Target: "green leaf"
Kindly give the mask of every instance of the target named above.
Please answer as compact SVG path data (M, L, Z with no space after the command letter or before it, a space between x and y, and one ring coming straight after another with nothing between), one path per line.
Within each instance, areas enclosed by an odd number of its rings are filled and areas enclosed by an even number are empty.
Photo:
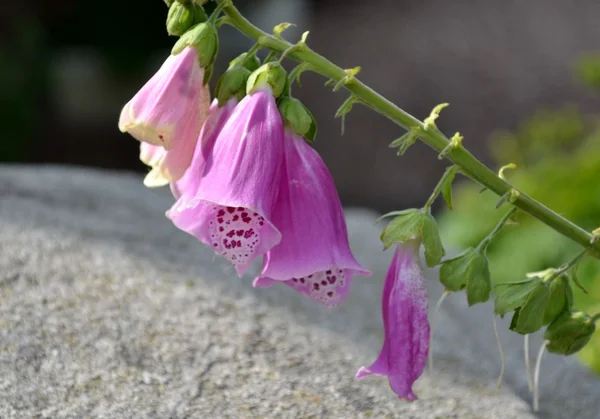
M381 238L384 245L384 249L388 248L392 245L399 242L403 243L409 240L420 239L422 236L422 226L425 215L422 211L413 211L396 217L386 226L382 233Z
M475 249L469 248L454 258L444 261L440 268L440 282L444 285L447 290L455 292L462 290L466 287L467 280L470 275L471 269L471 262L474 256Z
M495 285L494 289L496 296L494 312L501 316L522 306L531 292L541 283L541 279L537 277L533 277L521 281L509 283L503 283Z
M535 288L529 295L527 299L520 309L518 317L514 331L515 331L521 334L529 334L538 331L543 325L544 315L549 296L549 289L546 285L542 283Z
M491 287L491 280L489 266L487 258L482 252L476 252L473 260L472 258L470 275L467 280L467 291L466 289L468 305L471 306L478 303L482 303L488 301L490 297Z
M549 352L565 355L570 355L578 351L589 342L595 330L595 324L593 319L583 311L565 311L549 325L544 334L544 339L549 341L547 348Z
M421 231L425 253L425 259L428 266L431 267L438 265L445 254L445 253L436 222L431 214L428 213L423 216Z
M449 209L453 209L452 200L452 185L456 175L459 171L461 167L454 165L446 169L447 174L442 179L442 183L441 190L443 198L447 205Z
M336 112L335 117L337 118L341 117L342 122L341 125L341 135L343 135L345 130L345 119L347 115L352 109L352 108L355 103L359 103L359 99L354 95L350 95L338 109Z
M550 281L549 288L549 296L544 315L543 324L546 325L550 323L558 317L562 312L570 309L572 302L572 292L569 284L568 279L564 274Z
M375 224L384 219L385 218L391 217L393 216L397 216L410 213L417 212L420 210L412 208L410 209L403 210L397 211L392 211L385 214L379 217L375 222Z

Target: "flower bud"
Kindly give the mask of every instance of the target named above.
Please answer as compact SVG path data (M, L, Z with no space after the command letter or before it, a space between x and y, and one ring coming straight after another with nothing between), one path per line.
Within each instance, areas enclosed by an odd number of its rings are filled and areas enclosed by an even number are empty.
M195 13L194 6L189 4L183 4L179 2L173 2L169 8L166 25L167 31L171 36L182 36L195 22Z
M595 330L595 324L593 318L581 311L565 311L549 325L544 334L544 339L549 341L547 348L549 352L565 355L570 355L577 352L588 343Z
M558 317L562 312L571 309L573 298L572 291L570 287L568 279L564 274L550 281L549 288L549 296L545 312L543 318L543 324L546 325L550 323Z
M172 49L172 54L176 55L188 46L196 48L198 52L198 59L201 67L206 68L214 63L218 50L219 42L217 32L213 25L207 22L203 22L195 25L181 36Z
M288 97L284 97L279 100L278 108L283 118L285 126L290 128L296 135L303 137L310 131L314 122L312 116L301 102L294 98Z
M219 106L222 106L229 101L232 97L236 97L239 101L246 95L246 83L251 73L247 68L240 66L230 67L227 71L226 70L219 79L215 91L215 96L218 100Z
M230 68L237 66L242 65L251 71L255 71L261 66L261 62L259 58L254 54L247 58L248 53L244 52L230 62L229 67Z
M489 267L487 257L480 251L476 249L470 248L455 258L444 261L440 269L440 280L445 287L450 291L459 291L466 287L467 298L469 306L489 300L491 288L491 284Z
M249 78L247 84L247 94L253 93L256 89L267 85L271 87L273 96L278 99L283 93L287 84L287 74L284 68L278 62L269 62L264 64L252 73Z
M194 24L202 23L207 21L208 17L203 7L199 5L193 4L194 14Z

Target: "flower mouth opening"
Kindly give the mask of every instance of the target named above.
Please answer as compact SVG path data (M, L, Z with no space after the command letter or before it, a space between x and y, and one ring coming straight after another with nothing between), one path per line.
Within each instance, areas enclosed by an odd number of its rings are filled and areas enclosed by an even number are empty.
M289 286L300 292L305 294L314 300L331 307L338 305L345 297L348 293L351 277L347 270L334 268L326 271L319 271L312 274L286 281Z
M242 207L221 206L213 204L208 211L212 214L209 217L209 234L211 246L215 252L229 260L237 270L243 269L256 257L260 247L261 241L261 231L267 223L263 216L249 209Z

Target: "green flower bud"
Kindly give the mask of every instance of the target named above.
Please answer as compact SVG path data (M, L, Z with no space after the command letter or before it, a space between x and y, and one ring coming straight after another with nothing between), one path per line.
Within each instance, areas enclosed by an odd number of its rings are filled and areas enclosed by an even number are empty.
M570 309L572 305L573 297L568 278L564 275L562 275L550 281L549 288L549 296L545 311L543 318L543 324L546 325L550 323L559 316L562 312Z
M304 135L310 131L313 123L312 115L310 115L304 105L297 99L290 97L282 97L278 104L278 108L282 116L285 125L290 128L299 136L304 137Z
M164 1L167 6L167 7L171 7L171 6L174 2L174 0L164 0Z
M247 94L250 94L257 89L266 85L270 86L274 97L279 98L283 93L287 84L287 74L284 68L278 62L269 62L264 64L252 73L249 78L247 84Z
M193 5L178 3L180 2L173 2L170 6L167 18L166 27L169 35L176 36L182 36L195 22L195 11Z
M440 269L440 280L447 289L455 292L467 288L467 298L469 306L489 300L491 288L490 272L487 258L480 250L469 248L458 256L452 259L444 261Z
M537 277L530 277L524 280L515 282L498 284L494 286L494 291L496 295L495 306L495 313L501 316L520 307L524 304L531 292L541 284L541 278Z
M210 66L214 63L218 50L219 43L216 30L213 25L207 22L197 24L180 37L180 38L175 44L172 50L172 54L176 55L188 46L196 48L198 52L198 59L201 67L206 68Z
M218 81L215 91L215 96L218 100L218 105L221 106L225 104L230 99L235 96L240 101L246 94L246 84L251 72L247 68L240 66L236 66L225 71Z
M539 282L537 286L531 291L522 305L513 317L513 321L511 324L511 330L521 334L528 334L533 333L540 329L543 325L544 316L549 297L549 288L545 282Z
M410 240L417 240L422 241L425 251L425 259L428 266L431 267L438 265L445 253L435 220L428 211L411 209L402 212L388 224L382 233L381 238L385 249L398 242L404 243Z
M565 355L570 355L582 349L590 340L595 330L595 324L592 317L581 311L565 311L549 325L544 334L544 339L549 341L547 348L549 352Z
M261 66L261 62L259 58L254 54L247 58L248 53L243 53L230 62L229 67L230 68L240 65L242 65L251 71L255 71Z
M202 6L194 4L193 5L195 19L194 17L194 24L202 23L207 21L208 17Z

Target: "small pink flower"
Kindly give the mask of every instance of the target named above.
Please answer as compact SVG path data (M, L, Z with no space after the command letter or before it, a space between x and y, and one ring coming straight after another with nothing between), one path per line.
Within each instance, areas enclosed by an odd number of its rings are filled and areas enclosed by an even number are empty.
M127 132L146 145L141 148L140 159L154 168L146 183L155 186L166 184L181 177L189 165L200 130L207 115L210 102L210 93L207 86L203 85L204 70L198 63L196 49L188 47L177 55L170 55L158 71L124 107L120 115L119 128L122 132Z
M274 98L269 88L262 88L247 96L237 105L219 131L212 148L206 147L201 156L196 152L194 158L201 158L200 166L202 173L200 177L197 168L192 176L198 181L177 183L176 191L181 197L166 214L177 227L194 236L231 262L241 277L253 260L263 255L281 240L281 234L271 221L272 210L277 194L277 188L273 186L280 177L283 157L283 123Z
M282 234L281 243L270 250L266 255L262 272L254 283L254 287L268 287L278 282L282 282L322 304L329 306L336 306L346 297L355 274L367 276L371 274L355 260L349 248L348 235L341 204L332 177L318 153L302 138L286 130L285 139L285 166L279 182L279 193L272 220Z
M377 360L368 368L361 367L356 374L357 380L373 374L387 376L393 391L401 398L408 400L418 399L412 390L412 385L420 376L425 368L430 338L430 329L427 316L427 292L425 278L419 262L416 243L408 243L398 246L386 277L383 293L382 308L385 336L383 347Z

